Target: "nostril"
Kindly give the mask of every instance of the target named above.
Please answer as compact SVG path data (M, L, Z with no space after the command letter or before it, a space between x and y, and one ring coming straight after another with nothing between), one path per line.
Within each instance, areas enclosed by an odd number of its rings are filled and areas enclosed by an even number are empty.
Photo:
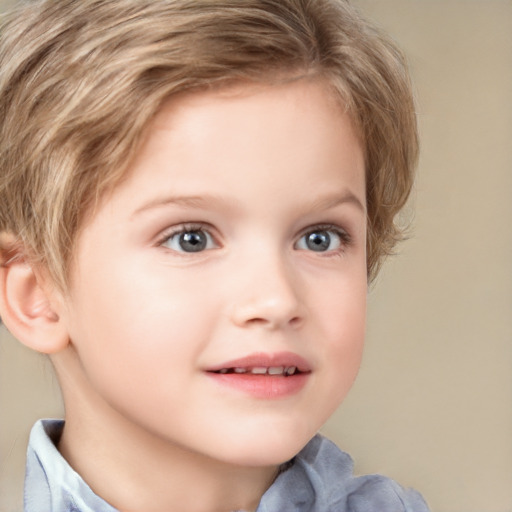
M256 325L262 325L272 323L268 320L263 318L252 318L247 320L247 324L258 326Z
M300 325L302 321L301 317L297 316L296 316L292 318L289 323L291 327L295 328L300 326L298 325Z
M265 327L271 329L286 327L297 328L301 325L302 321L301 317L297 316L291 318L288 322L284 322L270 318L262 318L258 317L252 318L246 320L245 325L251 327Z

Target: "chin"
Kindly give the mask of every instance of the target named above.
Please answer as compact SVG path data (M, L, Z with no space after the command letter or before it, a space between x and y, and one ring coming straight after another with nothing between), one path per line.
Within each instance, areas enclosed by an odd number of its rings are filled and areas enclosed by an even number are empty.
M280 432L269 428L267 432L244 439L237 442L231 442L228 450L232 462L238 465L259 467L268 466L278 466L288 461L300 452L315 434L315 432L300 433Z

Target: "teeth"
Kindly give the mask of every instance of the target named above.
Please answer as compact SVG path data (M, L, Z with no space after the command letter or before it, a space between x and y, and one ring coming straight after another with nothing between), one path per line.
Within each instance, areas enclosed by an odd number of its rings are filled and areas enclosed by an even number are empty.
M228 368L223 368L217 371L220 374L226 374L230 373L241 374L266 375L276 376L280 375L285 376L291 376L297 373L297 367L293 366L289 367L279 366L281 367L260 367L246 368L242 367Z
M250 373L255 374L266 374L267 372L267 368L265 367L255 367L250 370Z

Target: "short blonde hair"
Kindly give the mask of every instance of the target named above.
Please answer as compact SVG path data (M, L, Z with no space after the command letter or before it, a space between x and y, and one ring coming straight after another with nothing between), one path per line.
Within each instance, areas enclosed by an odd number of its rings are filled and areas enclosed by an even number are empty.
M176 93L242 81L271 83L284 75L316 75L326 80L349 111L365 149L368 223L367 262L369 279L374 278L384 256L390 253L402 234L395 222L396 213L404 206L411 189L418 148L414 102L404 58L389 38L366 21L345 0L33 0L7 16L0 29L0 232L9 233L36 264L43 264L58 287L65 289L74 245L85 216L102 196L119 182L142 142L145 130L164 101ZM10 248L3 247L4 265Z

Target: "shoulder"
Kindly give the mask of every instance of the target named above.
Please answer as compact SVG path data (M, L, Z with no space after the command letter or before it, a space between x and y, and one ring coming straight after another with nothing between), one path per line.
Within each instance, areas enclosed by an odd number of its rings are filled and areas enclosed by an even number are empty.
M353 473L353 462L350 456L324 437L317 434L295 458L292 465L280 475L269 491L274 487L274 500L273 507L278 504L279 495L287 500L292 499L297 511L305 512L428 512L428 507L419 493L410 489L405 489L389 478L379 475L371 475L355 477ZM277 509L262 507L261 512ZM284 505L284 500L279 506Z
M24 512L92 512L116 512L114 508L97 496L93 492L77 473L73 470L59 452L57 447L64 425L64 420L39 420L34 426L31 432L27 454L24 493Z

